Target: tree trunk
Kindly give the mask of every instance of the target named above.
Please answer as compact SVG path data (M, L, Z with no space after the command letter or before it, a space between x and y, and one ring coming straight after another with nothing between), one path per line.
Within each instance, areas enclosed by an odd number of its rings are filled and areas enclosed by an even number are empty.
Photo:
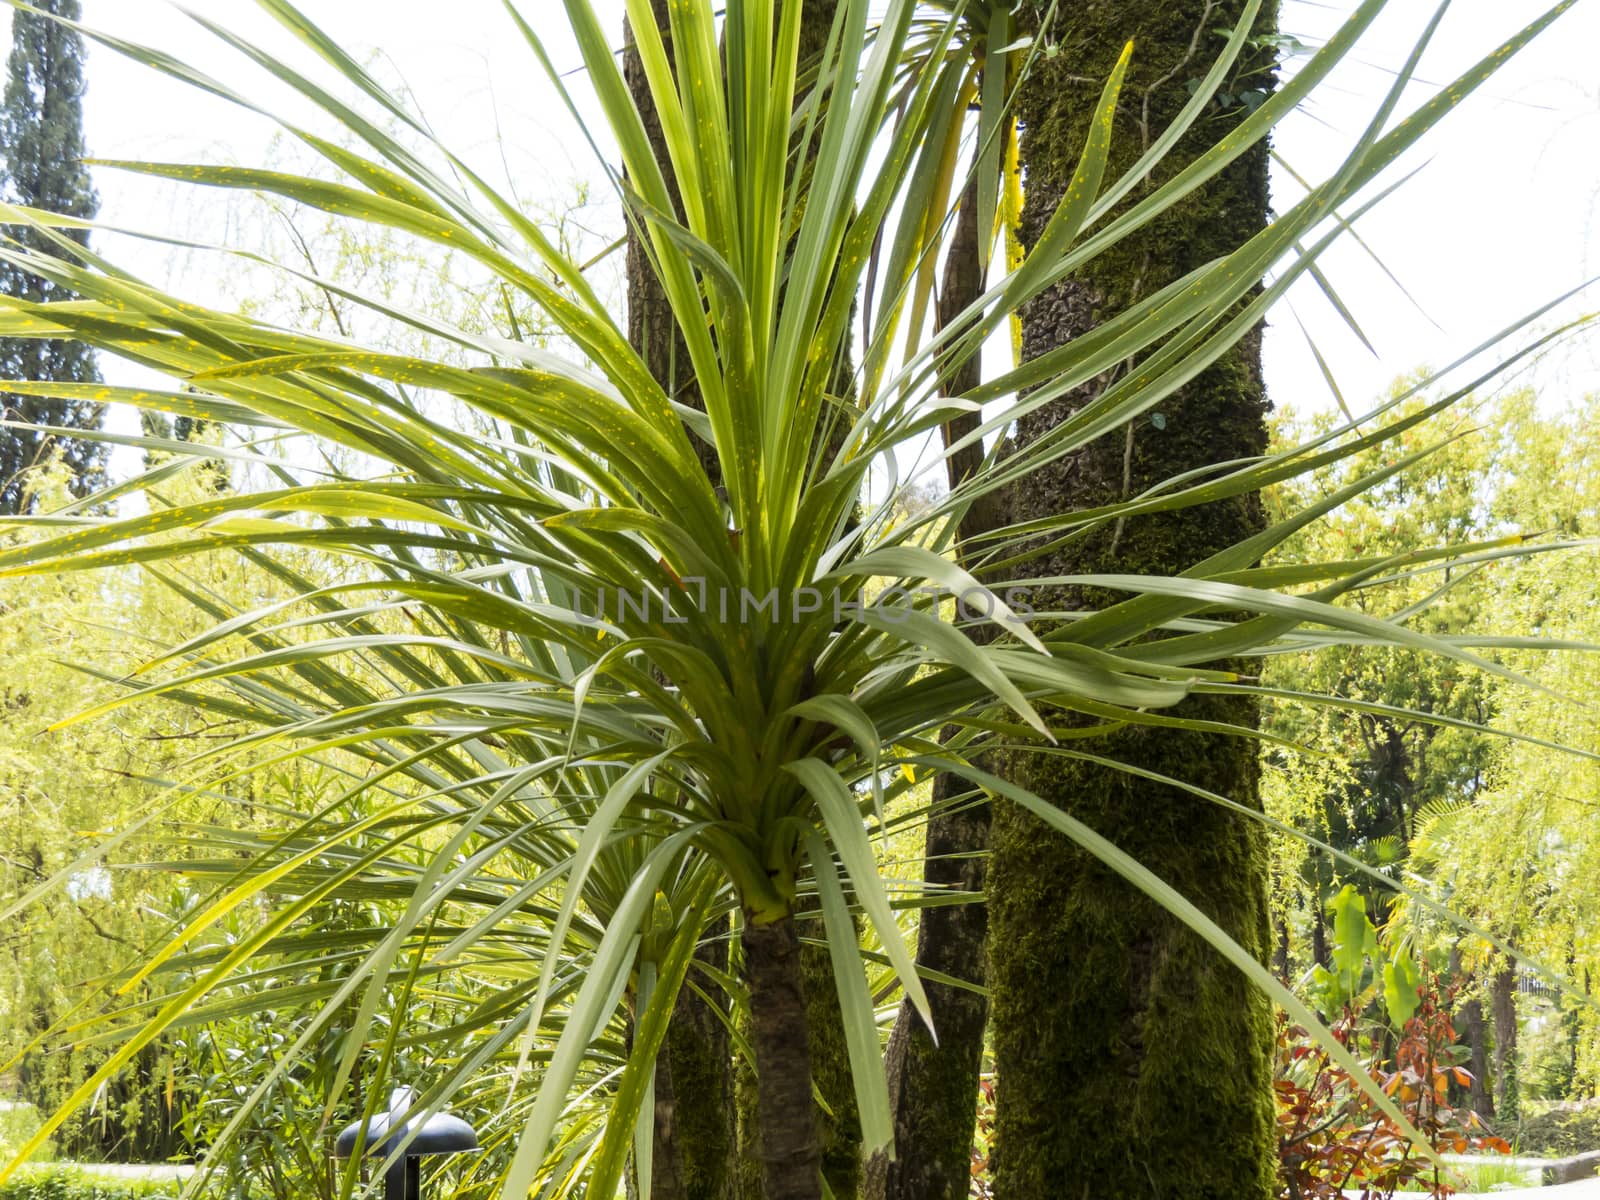
M822 1175L836 1200L853 1200L860 1192L861 1136L858 1110L830 955L824 947L802 940L798 950L806 1016L806 1035L813 1085L821 1100L814 1113ZM735 1113L737 1166L732 1184L736 1200L768 1200L762 1165L762 1134L759 1075L755 1065L742 1057L735 1065L733 1103ZM807 920L796 923L796 936L816 940L825 936L821 921ZM740 1033L747 1043L755 1042L748 1014L740 1014Z
M988 894L997 1100L994 1190L997 1200L1098 1197L1266 1200L1275 1195L1270 1006L1265 997L1184 925L1069 841L1012 804L995 810ZM1110 179L1129 166L1189 99L1186 81L1204 75L1217 43L1212 31L1237 21L1240 0L1127 0L1062 6L1044 40L1058 48L1023 85L1019 104L1028 187L1022 238L1031 247L1070 180L1103 82L1130 37L1136 52L1116 123ZM1014 755L1007 767L1013 778L1092 826L1178 889L1264 964L1270 952L1267 845L1260 825L1185 793L1121 773L1035 753ZM1013 495L1011 519L1018 522L1129 498L1183 471L1263 453L1267 443L1258 331L1146 418L1034 473ZM1268 204L1266 147L1249 151L1201 192L1032 302L1023 313L1023 355L1031 358L1062 345L1188 271L1239 246L1266 225ZM1038 576L1097 571L1172 574L1264 527L1259 499L1247 497L1114 525L1035 561ZM1246 804L1259 805L1256 747L1249 739L1134 726L1092 743L1099 753L1192 782ZM1018 422L1018 445L1032 444L1122 375L1119 371ZM1242 116L1238 107L1208 115L1158 171L1159 184ZM1176 710L1187 716L1248 726L1258 722L1253 700L1199 696ZM1043 589L1031 601L1040 610L1097 608L1122 597ZM1255 73L1227 90L1271 86L1270 50L1239 68ZM1269 3L1260 32L1275 28Z
M740 1055L734 1063L736 1118L736 1176L735 1195L738 1200L764 1200L764 1182L762 1176L760 1151L761 1139L757 1092L758 1086L755 1066L747 1056ZM745 1043L749 1044L751 1033L747 1008L741 1008L736 1015L739 1032Z
M1462 1036L1469 1048L1468 1070L1471 1076L1468 1088L1468 1107L1475 1113L1491 1123L1496 1115L1494 1101L1488 1086L1488 1060L1486 1032L1481 998L1475 994L1459 1009L1459 1021Z
M813 1083L822 1102L816 1114L823 1175L833 1196L840 1200L852 1200L859 1195L861 1179L861 1126L842 1014L824 923L819 917L797 921L803 987L807 1012L808 1041Z
M1519 1103L1516 1056L1518 1027L1515 1001L1516 987L1516 961L1507 959L1491 979L1491 1001L1494 1043L1493 1059L1494 1069L1493 1085L1495 1109L1503 1123L1515 1122L1519 1116Z
M679 1158L675 1116L676 1105L670 1048L667 1053L658 1054L655 1066L652 1142L652 1168L650 1192L651 1200L686 1200Z
M1492 1098L1487 1089L1487 1047L1481 999L1474 979L1463 970L1459 943L1450 950L1447 969L1453 995L1467 994L1469 998L1456 1006L1452 1014L1452 1021L1458 1042L1468 1049L1466 1066L1470 1079L1464 1088L1453 1081L1450 1086L1452 1106L1465 1107L1488 1122L1495 1116Z
M810 1102L812 1073L804 982L796 923L791 916L767 926L745 923L742 940L750 994L750 1039L755 1059L757 1112L759 1116L759 1152L766 1200L821 1200L822 1160L815 1108Z
M1330 960L1326 934L1325 912L1320 896L1312 918L1312 953L1314 963L1327 968Z
M1561 1001L1563 1006L1563 1028L1567 1037L1568 1054L1567 1082L1563 1099L1573 1099L1580 1095L1581 1081L1579 1072L1580 1062L1580 1049L1583 1039L1582 1007L1573 996L1563 996ZM1569 951L1568 978L1571 987L1578 985L1575 960L1575 946ZM1583 991L1586 999L1589 993L1587 969L1583 974Z
M917 965L973 984L970 989L928 981L926 991L939 1040L937 1045L910 1002L902 1002L888 1045L886 1065L894 1124L895 1161L879 1153L867 1164L867 1200L965 1200L971 1185L971 1158L987 1014L986 907L982 902L926 908L919 917ZM970 788L960 779L941 774L933 784L934 811L925 834L924 880L943 891L982 895L986 880L991 811L988 801L950 806ZM976 179L962 198L936 311L941 328L982 294L983 281L980 262ZM1001 524L993 502L969 508L958 530L958 546ZM976 444L946 460L948 481L952 489L978 468L983 448ZM979 385L981 361L975 356L951 375L946 391L957 396ZM952 445L979 424L977 413L960 417L944 430L945 446ZM987 637L985 625L971 631L976 640Z
M988 1003L983 992L930 981L924 984L940 1041L935 1044L920 1016L903 1003L888 1044L887 1065L896 1153L893 1163L876 1154L868 1164L866 1196L873 1200L964 1200L970 1190L972 1153ZM985 941L988 913L982 903L929 908L922 913L917 955L918 965L969 981L976 989L986 986ZM990 804L980 803L932 823L927 833L925 874L928 882L955 891L983 891L990 818ZM946 775L934 780L936 804L960 793L961 783Z
M720 1013L686 986L677 998L666 1044L665 1072L671 1084L667 1097L672 1109L663 1115L658 1066L656 1162L660 1163L665 1152L677 1179L659 1177L659 1164L653 1190L654 1200L731 1200L734 1194L735 1156L733 1118L734 1088L726 1008ZM727 970L728 944L725 936L702 942L695 957L717 971ZM727 934L729 926L725 921L718 933ZM666 1134L658 1127L665 1116Z

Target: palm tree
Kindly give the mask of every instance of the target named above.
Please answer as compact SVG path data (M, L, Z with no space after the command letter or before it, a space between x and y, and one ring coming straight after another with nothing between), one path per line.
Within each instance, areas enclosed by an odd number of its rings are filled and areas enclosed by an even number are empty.
M609 1197L628 1163L650 1178L653 1069L685 980L735 996L755 1070L763 1182L771 1200L822 1194L796 917L818 915L826 932L866 1150L887 1146L892 1124L874 1007L883 962L925 1020L929 1003L874 855L873 836L938 772L1033 814L1171 912L1309 1028L1315 1018L1252 954L1154 873L1068 814L978 765L985 752L1037 736L1064 756L1100 761L1092 734L1196 722L1163 714L1194 694L1236 693L1249 682L1208 664L1336 638L1418 646L1503 675L1464 639L1436 640L1333 603L1350 589L1380 585L1394 561L1360 560L1282 572L1250 565L1339 501L1335 496L1260 532L1182 576L1103 574L1047 582L1098 589L1105 606L1035 632L1016 573L1030 545L1247 493L1410 427L1384 413L1295 449L1176 478L1140 497L1003 527L953 558L964 513L1156 405L1238 342L1343 227L1322 224L1566 5L1562 4L1387 135L1379 121L1333 177L1235 252L1203 264L1085 336L973 388L946 385L1025 304L1153 221L1255 144L1323 78L1383 5L1377 0L1228 136L1154 191L1121 205L1176 135L1110 179L1111 127L1132 46L1106 79L1070 180L1026 258L924 337L909 299L945 241L940 169L955 121L943 74L903 75L918 5L892 0L874 28L867 0L841 0L815 75L798 71L802 5L683 0L670 6L671 63L647 0L629 0L633 34L682 202L681 218L606 35L585 0L564 7L626 174L617 176L685 345L698 407L668 394L579 265L288 0L260 0L264 9L407 133L403 139L237 34L195 17L355 135L361 153L282 121L342 174L339 182L232 167L122 163L121 168L213 186L259 190L449 248L543 309L568 340L564 354L453 328L321 281L380 317L425 332L467 359L393 354L183 302L80 247L73 218L8 208L67 257L5 245L0 256L81 296L65 304L0 306L0 336L75 337L181 380L185 389L98 388L94 398L216 421L249 438L297 436L344 453L331 480L303 483L293 455L264 464L274 483L118 518L84 506L16 525L46 530L0 552L6 575L141 566L179 586L185 556L238 553L276 577L283 599L239 613L190 588L212 624L152 661L127 699L160 695L214 708L253 728L216 753L238 772L310 758L348 775L347 789L216 878L216 895L126 984L171 979L159 1000L117 1023L118 1049L68 1105L82 1104L118 1066L252 964L268 964L323 900L383 881L398 909L334 987L316 991L306 1037L348 1020L330 1110L372 1045L380 1061L363 1082L370 1109L393 1058L374 1021L406 979L476 973L478 1002L436 1037L440 1055L418 1105L430 1111L501 1063L515 1108L497 1186L510 1195L578 1187ZM1119 361L1144 367L1043 437L1002 456L996 435ZM978 460L938 502L909 516L895 502L916 453L931 470L962 454ZM232 86L153 50L103 36L103 44L260 112ZM1241 53L1251 25L1242 20L1173 128L1186 127ZM271 891L282 896L250 933L212 950L206 931ZM731 917L738 977L695 967L697 945ZM325 584L274 562L278 547L310 547L345 569ZM848 395L836 383L867 274L875 281ZM508 14L561 95L568 93L535 28L508 4ZM957 22L945 18L924 52L952 54ZM1464 550L1404 555L1407 570L1433 569ZM70 397L63 385L5 382L6 391ZM967 431L929 450L930 434L959 421ZM715 452L715 485L695 439ZM1328 1051L1366 1078L1327 1034Z

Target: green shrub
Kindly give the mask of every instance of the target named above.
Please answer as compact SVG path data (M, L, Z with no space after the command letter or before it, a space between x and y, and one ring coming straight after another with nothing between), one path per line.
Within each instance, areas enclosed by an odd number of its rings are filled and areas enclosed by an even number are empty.
M1526 1118L1521 1124L1516 1137L1518 1152L1551 1157L1561 1157L1600 1149L1600 1102L1590 1102L1577 1107L1559 1107L1538 1115Z
M176 1200L181 1190L181 1181L114 1177L79 1168L28 1166L0 1186L0 1200Z
M8 1160L37 1133L42 1122L35 1105L19 1101L0 1101L0 1160ZM41 1162L50 1161L50 1148L48 1144L35 1152L32 1161Z

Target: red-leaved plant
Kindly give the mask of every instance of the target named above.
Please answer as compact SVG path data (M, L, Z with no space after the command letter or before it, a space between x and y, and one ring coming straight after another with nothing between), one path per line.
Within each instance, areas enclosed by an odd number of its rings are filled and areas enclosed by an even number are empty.
M1302 1028L1279 1019L1275 1081L1281 1200L1342 1200L1348 1190L1367 1200L1389 1200L1402 1185L1423 1186L1426 1195L1442 1199L1456 1193L1445 1170L1419 1152L1408 1137L1362 1093L1352 1078ZM1370 1075L1437 1152L1510 1151L1511 1146L1485 1128L1476 1113L1450 1104L1451 1083L1465 1088L1472 1078L1462 1065L1469 1051L1458 1042L1450 1013L1453 987L1441 993L1430 976L1419 987L1420 1003L1405 1022L1391 1052L1385 1053L1386 1030L1376 1025L1368 1037ZM1330 1028L1343 1045L1355 1049L1360 1038L1357 1009L1349 1004Z
M992 1200L993 1194L991 1167L992 1151L995 1128L995 1079L991 1073L980 1077L978 1114L972 1151L971 1180L968 1200Z

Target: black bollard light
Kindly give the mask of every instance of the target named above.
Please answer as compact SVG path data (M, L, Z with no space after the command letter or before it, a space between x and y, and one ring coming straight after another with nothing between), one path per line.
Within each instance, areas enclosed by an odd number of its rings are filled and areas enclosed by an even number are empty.
M420 1156L451 1154L478 1149L478 1141L474 1130L466 1122L451 1114L439 1112L419 1124L418 1118L404 1120L405 1114L415 1105L416 1093L410 1087L399 1087L391 1093L387 1112L375 1114L366 1126L365 1153L382 1160L408 1136L412 1135L402 1154L385 1172L384 1193L386 1200L420 1200ZM357 1121L343 1130L335 1141L335 1155L346 1159L354 1153L364 1123Z

